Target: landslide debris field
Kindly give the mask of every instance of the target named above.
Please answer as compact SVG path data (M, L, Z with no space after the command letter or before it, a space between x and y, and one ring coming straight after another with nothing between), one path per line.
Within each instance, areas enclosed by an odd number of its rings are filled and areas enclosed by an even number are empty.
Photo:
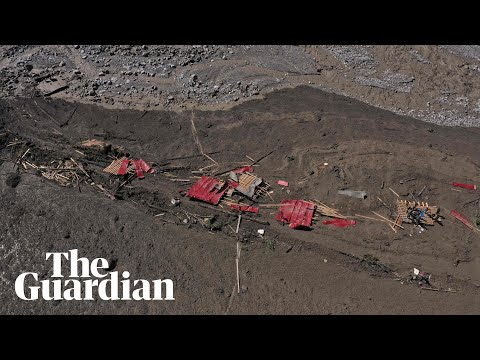
M1 314L395 314L479 314L480 283L480 235L451 216L450 210L458 210L474 224L480 213L478 191L452 187L452 182L480 183L480 129L439 126L388 112L346 97L305 86L271 92L262 99L251 100L227 110L174 112L107 109L99 106L38 97L0 100L0 293ZM328 218L319 214L310 231L294 230L276 220L278 207L260 207L260 214L246 214L236 235L237 216L217 210L234 211L227 206L206 206L183 195L203 174L211 176L247 164L268 154L254 166L253 173L269 182L273 192L255 202L243 199L246 204L278 204L287 199L316 199L349 217L358 214L373 217L373 211L394 221L397 197L390 188L403 199L426 202L440 207L444 225L435 224L420 234L412 224L403 223L395 232L384 222L357 217L355 226L340 228L322 224ZM102 257L109 259L113 271L130 271L132 279L171 278L175 284L175 301L22 301L14 294L14 278L25 271L39 272L41 280L51 277L51 261L45 262L45 252L65 251L79 249L79 255L91 259ZM113 159L126 153L153 166L156 171L119 187L120 179L102 171ZM62 184L62 178L49 179L27 163L43 169L79 165L85 170ZM79 148L77 144L94 138L109 145L100 150ZM431 275L428 287L411 278L414 267ZM341 189L364 190L368 198L360 199L336 194ZM242 248L239 264L240 294L237 290L235 257L237 236ZM277 180L289 181L289 187L278 186ZM246 217L269 223L262 225ZM210 158L200 154L199 145ZM172 197L181 201L172 205Z

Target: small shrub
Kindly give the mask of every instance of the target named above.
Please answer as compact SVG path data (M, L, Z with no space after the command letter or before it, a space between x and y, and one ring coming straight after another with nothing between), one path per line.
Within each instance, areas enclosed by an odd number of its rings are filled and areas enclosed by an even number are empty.
M275 249L276 243L274 239L265 239L264 243L265 243L266 248L271 251L274 251Z

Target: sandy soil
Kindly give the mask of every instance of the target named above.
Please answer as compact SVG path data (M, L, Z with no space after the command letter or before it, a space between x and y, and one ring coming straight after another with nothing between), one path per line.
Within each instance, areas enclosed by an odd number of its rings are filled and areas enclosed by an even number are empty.
M349 314L479 314L480 275L479 236L449 215L450 210L456 209L472 220L479 216L480 206L478 192L466 190L452 191L451 181L478 183L480 175L480 129L441 126L398 115L349 98L305 86L274 91L225 110L199 110L191 111L111 109L83 103L44 98L7 98L0 101L0 248L0 297L2 314ZM441 207L445 226L436 225L419 235L410 224L395 234L385 223L358 219L357 226L343 229L322 225L323 217L316 222L312 231L296 231L276 222L276 210L262 209L260 216L269 226L243 220L240 230L242 249L240 264L241 293L237 295L235 269L236 239L230 227L237 217L202 208L198 203L183 197L177 208L169 200L190 185L171 181L167 174L195 181L193 172L212 163L204 157L186 157L199 154L190 130L193 117L203 149L224 169L249 161L246 157L258 158L274 149L272 154L255 167L255 173L271 182L275 204L286 198L316 198L348 215L380 213L387 217L392 214L376 197L392 208L396 199L389 187L407 200L413 196ZM51 276L51 268L44 260L45 251L65 251L77 247L83 256L116 259L116 270L129 270L134 278L150 279L167 276L175 281L176 302L73 302L21 301L14 295L12 282L18 274L34 269L45 277ZM63 187L34 173L13 167L13 160L27 148L31 149L26 158L37 164L72 157L84 164L96 182L112 190L110 179L100 169L109 162L108 153L88 153L84 157L75 151L75 143L90 138L101 139L123 147L136 157L160 164L157 174L134 182L120 194L123 199L111 200L85 183L79 187ZM432 274L431 283L435 288L454 289L456 293L423 291L417 283L408 281L414 267ZM217 215L222 230L211 231L187 218L185 212L204 216ZM336 191L345 187L368 192L366 200L339 196ZM278 179L290 181L289 189L275 185ZM256 230L265 229L268 242L258 236ZM23 144L6 147L16 139ZM307 52L320 50L308 47Z

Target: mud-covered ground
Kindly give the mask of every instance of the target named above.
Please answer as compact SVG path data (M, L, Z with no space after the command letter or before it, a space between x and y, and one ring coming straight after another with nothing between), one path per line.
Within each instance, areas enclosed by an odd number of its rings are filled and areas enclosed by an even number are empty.
M2 314L383 314L479 314L478 298L480 291L480 236L450 216L450 210L456 209L473 221L480 213L478 191L452 189L451 182L480 183L480 128L445 127L394 114L352 99L305 86L270 92L260 99L250 100L225 110L199 110L189 111L109 109L93 105L48 98L8 98L0 101L0 297ZM192 134L192 119L203 148L219 165L218 172L250 161L246 156L257 159L274 150L255 167L254 173L272 183L273 199L261 198L262 203L278 203L285 199L317 199L347 215L379 213L386 217L393 215L387 206L394 208L396 197L388 188L392 188L404 199L415 198L440 207L445 218L443 227L437 224L420 234L409 223L396 233L383 222L358 218L356 227L334 228L322 224L326 217L321 216L310 231L293 230L275 221L277 209L261 208L258 220L269 221L269 225L243 220L238 234L241 244L240 272L241 294L236 293L236 238L233 231L236 216L205 208L181 195L196 179L198 169L212 165L212 161L200 155ZM51 263L44 260L46 251L65 251L76 248L83 257L106 257L120 271L129 270L133 279L171 278L175 283L175 301L55 301L21 301L14 294L13 283L18 273L36 271L45 279L51 275ZM64 187L29 170L13 165L16 158L30 148L25 158L36 164L48 164L54 160L73 158L84 166L96 182L112 190L112 179L100 170L111 160L106 153L78 153L74 144L93 137L123 148L135 157L158 165L156 174L131 182L114 201L90 185ZM431 287L455 292L426 291L410 278L414 267L431 274ZM187 214L206 217L216 214L219 228L210 230ZM337 189L366 190L368 197L363 200L337 195ZM284 189L275 183L280 179L290 181L290 186ZM182 202L176 207L169 202L173 196ZM257 229L265 229L265 239L258 236ZM178 182L171 179L185 179L191 182Z
M63 99L99 104L111 108L132 108L143 110L225 109L252 98L261 98L272 91L287 87L306 85L347 96L387 110L437 124L451 126L480 126L480 46L438 46L430 45L327 46L207 45L178 46L144 45L71 45L14 46L0 46L0 92L2 96L30 96L40 94Z

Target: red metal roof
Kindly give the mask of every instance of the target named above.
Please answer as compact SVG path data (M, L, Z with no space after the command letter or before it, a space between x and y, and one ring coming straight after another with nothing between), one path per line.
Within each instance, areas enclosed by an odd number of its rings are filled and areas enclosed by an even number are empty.
M356 224L356 220L342 219L335 218L337 219L327 220L323 221L323 224L328 225L333 225L339 227L355 226Z
M311 226L313 215L315 208L315 204L301 200L284 200L277 216L277 220L286 223L290 223L289 227L294 229L301 228L308 228Z
M233 172L237 174L245 172L253 172L253 166L247 166L240 168L233 171Z
M219 186L220 182L218 179L205 176L202 176L188 191L186 195L189 197L197 199L214 205L218 204L221 198L226 191L228 187L228 182L226 182L217 190L217 185Z
M235 210L246 212L259 213L259 209L258 207L242 205L235 204L231 204L230 207Z
M133 163L135 167L136 173L138 179L143 179L145 177L143 171L141 164L139 160L132 160Z

